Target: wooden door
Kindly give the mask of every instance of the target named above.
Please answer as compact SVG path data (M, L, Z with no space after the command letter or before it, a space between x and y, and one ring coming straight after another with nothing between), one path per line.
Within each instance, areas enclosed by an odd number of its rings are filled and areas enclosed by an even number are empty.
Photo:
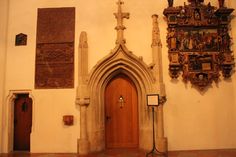
M14 107L14 151L30 151L30 137L32 122L32 99L28 97L28 94L19 94L15 100Z
M139 143L138 138L138 109L137 96L137 92L136 88L134 84L127 76L123 75L119 75L110 81L106 88L105 93L105 129L106 148L137 148Z

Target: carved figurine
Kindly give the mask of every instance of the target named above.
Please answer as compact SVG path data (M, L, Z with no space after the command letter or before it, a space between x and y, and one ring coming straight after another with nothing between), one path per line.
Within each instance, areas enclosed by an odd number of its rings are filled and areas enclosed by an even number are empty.
M219 4L220 9L221 8L225 6L224 5L225 0L218 0Z
M173 7L173 1L175 0L168 0L168 3L169 7Z
M231 39L228 33L228 31L226 28L222 31L221 42L221 49L224 51L226 51L230 49L230 44L231 40L230 42Z
M194 12L194 19L197 20L201 20L201 15L199 9L195 9Z
M152 46L161 46L160 34L159 25L158 27L158 22L157 18L158 20L158 15L152 15L153 23L152 39Z
M174 28L172 28L168 35L169 43L169 47L171 50L175 50L176 48L176 42L177 44L176 40L177 42L176 36L176 32Z

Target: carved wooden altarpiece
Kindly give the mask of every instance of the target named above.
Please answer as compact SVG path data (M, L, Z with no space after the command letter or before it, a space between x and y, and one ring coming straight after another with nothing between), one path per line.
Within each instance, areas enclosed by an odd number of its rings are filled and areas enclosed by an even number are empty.
M35 83L35 88L39 89L60 88L74 88L74 42L75 20L75 8L43 8L38 10L37 33L36 58Z
M234 58L230 49L231 43L231 39L228 32L228 26L230 22L230 15L235 9L224 7L224 0L219 0L219 8L212 6L210 2L206 5L203 0L188 0L188 4L184 3L184 6L173 7L173 0L168 0L169 4L169 7L165 9L163 13L167 17L168 29L167 40L169 51L168 49L169 59L169 70L171 78L178 78L182 71L183 81L190 81L195 86L202 90L209 86L213 81L218 82L221 72L224 78L230 78L234 64Z

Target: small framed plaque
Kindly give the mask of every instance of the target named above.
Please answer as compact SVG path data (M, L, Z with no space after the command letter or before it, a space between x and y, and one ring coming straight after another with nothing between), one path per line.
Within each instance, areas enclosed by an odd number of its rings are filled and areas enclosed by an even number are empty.
M148 94L147 97L147 106L158 106L159 104L159 94Z
M18 34L17 34L15 38L15 46L18 46L27 45L27 35L22 33Z

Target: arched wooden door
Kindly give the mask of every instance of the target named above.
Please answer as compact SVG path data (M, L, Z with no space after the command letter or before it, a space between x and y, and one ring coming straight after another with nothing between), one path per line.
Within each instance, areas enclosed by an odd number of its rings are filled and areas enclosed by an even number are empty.
M29 98L28 94L18 94L17 97L17 99L15 99L14 106L14 151L30 151L30 138L32 123L32 100L33 99Z
M139 142L138 125L138 106L137 91L135 86L133 82L125 75L118 75L109 82L105 90L105 136L106 148L134 148L138 147Z

